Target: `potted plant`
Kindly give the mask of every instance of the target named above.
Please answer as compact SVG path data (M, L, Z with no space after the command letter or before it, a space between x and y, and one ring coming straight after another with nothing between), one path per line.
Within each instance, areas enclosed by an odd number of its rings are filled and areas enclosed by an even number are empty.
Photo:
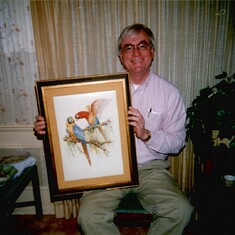
M193 101L191 105L187 110L187 123L186 125L187 139L191 138L194 148L194 153L199 156L206 151L212 151L217 154L226 153L229 149L229 153L230 152L235 150L235 116L235 74L229 77L228 77L226 71L214 78L222 80L216 85L212 87L207 87L200 90L199 94Z

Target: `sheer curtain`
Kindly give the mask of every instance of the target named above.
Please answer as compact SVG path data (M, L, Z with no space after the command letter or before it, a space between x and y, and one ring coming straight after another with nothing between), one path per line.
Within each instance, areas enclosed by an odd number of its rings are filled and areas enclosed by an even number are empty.
M37 78L37 72L35 51L33 43L34 39L32 31L32 25L31 14L29 6L29 1L25 0L20 1L12 0L1 0L0 3L0 128L7 126L32 125L37 108L34 87L34 83Z
M192 1L122 0L118 1L106 0L79 0L66 0L62 1L31 1L31 10L39 75L40 80L55 78L95 74L106 74L123 70L117 58L116 47L116 41L121 31L125 26L137 22L143 23L149 26L156 36L157 46L155 58L152 69L175 84L181 90L187 108L200 89L206 86L215 84L214 76L225 70L229 75L233 73L235 59L234 34L235 28L233 15L234 5L231 1ZM194 178L193 148L190 141L179 155L170 157L171 163L171 171L176 178L182 190L189 195L193 188ZM64 204L69 205L66 214L67 219L72 213L75 217L80 204L76 201L58 202L59 206L55 206L58 217L63 216L59 212L64 210Z

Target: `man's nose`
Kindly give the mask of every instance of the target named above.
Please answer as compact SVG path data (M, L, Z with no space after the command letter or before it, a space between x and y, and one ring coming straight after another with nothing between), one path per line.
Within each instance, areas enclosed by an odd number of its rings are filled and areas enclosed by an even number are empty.
M135 45L133 49L134 56L135 55L139 55L140 53L140 51L137 45Z

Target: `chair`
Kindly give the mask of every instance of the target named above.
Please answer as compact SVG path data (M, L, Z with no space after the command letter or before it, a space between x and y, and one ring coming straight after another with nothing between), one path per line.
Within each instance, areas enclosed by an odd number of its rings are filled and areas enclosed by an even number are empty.
M114 218L114 222L117 226L134 227L149 227L152 220L152 215L143 208L135 194L131 193L129 193L122 199L120 203L118 208L115 210L116 214Z

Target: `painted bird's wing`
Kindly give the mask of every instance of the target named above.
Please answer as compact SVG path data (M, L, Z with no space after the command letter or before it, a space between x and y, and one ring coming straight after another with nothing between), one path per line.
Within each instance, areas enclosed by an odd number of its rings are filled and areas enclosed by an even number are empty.
M74 136L75 135L77 139L81 141L82 143L86 143L85 135L84 132L79 126L75 125L73 127Z
M107 105L109 101L109 99L96 99L95 101L91 103L89 107L90 111L91 112L95 114L97 116L101 115L102 112Z

